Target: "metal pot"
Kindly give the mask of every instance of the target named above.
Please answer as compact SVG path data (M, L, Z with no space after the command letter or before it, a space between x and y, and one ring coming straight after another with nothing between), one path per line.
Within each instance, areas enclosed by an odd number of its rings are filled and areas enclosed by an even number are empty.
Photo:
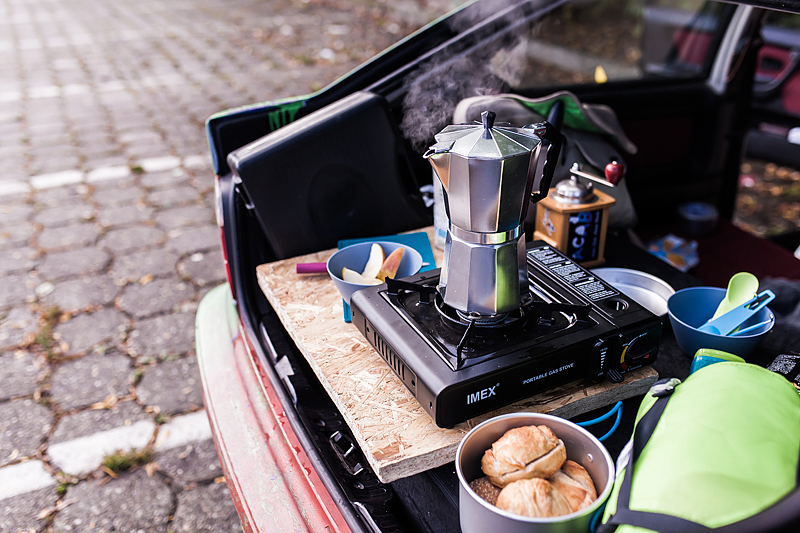
M614 463L605 447L590 433L576 424L555 416L536 413L520 413L499 416L486 421L472 429L462 440L457 450L455 463L459 484L460 525L463 533L501 532L506 533L585 533L589 531L589 523L594 513L599 511L611 492L615 475ZM481 458L486 450L509 429L529 425L546 425L564 442L567 452L567 457L583 466L592 478L599 497L588 507L578 512L563 516L550 518L532 518L509 513L490 504L474 493L468 483L484 475L481 470Z

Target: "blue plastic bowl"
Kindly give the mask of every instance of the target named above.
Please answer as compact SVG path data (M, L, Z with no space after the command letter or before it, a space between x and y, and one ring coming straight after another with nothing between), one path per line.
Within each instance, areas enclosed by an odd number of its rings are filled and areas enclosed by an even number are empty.
M377 242L383 249L386 257L397 248L404 248L405 250L395 278L399 279L418 273L422 266L422 257L418 251L406 245L385 241L370 241L351 245L337 251L328 259L327 268L329 274L345 302L349 305L351 295L356 291L371 286L343 281L341 277L342 269L346 267L357 272L362 272L368 260L373 242Z
M747 334L732 336L719 335L698 330L714 313L727 292L725 289L713 287L692 287L678 291L668 299L667 306L671 325L678 344L684 353L693 357L700 348L707 348L727 352L744 358L752 352L774 325L774 316L767 306L763 308L740 327L744 327L769 320L767 324Z

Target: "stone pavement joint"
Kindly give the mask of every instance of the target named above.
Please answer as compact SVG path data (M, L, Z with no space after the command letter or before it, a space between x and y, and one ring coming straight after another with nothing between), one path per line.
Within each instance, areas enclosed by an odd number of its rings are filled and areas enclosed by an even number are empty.
M155 423L149 420L143 420L127 426L123 426L85 437L54 444L48 447L47 452L52 464L67 474L82 476L96 469L102 462L104 457L120 450L125 451L145 448L150 440L156 427Z
M198 411L194 413L173 418L170 422L161 426L158 437L155 443L155 450L166 450L197 441L207 440L211 438L211 432L206 413L203 411Z
M31 176L25 179L7 180L0 180L0 197L12 195L19 195L39 190L83 183L91 184L105 181L121 179L130 176L133 170L148 172L154 172L173 169L183 166L190 169L202 169L208 166L208 156L200 155L192 155L182 159L174 156L165 156L149 158L134 161L130 166L124 165L97 167L86 172L76 169L72 169L46 174Z
M141 420L87 435L51 444L46 451L51 468L72 476L83 477L100 467L105 457L119 451L140 450L151 445L160 456L173 449L192 444L211 443L211 431L205 411L201 410L190 414L175 417L159 427L151 420ZM48 472L41 460L32 460L0 468L0 500L34 491L57 483L57 479ZM206 475L199 480L219 477L219 469L210 469L203 463Z

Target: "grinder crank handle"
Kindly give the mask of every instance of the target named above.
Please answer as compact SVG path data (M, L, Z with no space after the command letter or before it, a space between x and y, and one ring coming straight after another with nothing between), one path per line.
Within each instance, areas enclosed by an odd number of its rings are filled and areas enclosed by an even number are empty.
M533 204L543 199L548 195L550 187L558 162L559 156L564 140L563 136L554 125L546 122L525 126L525 128L532 128L541 139L541 143L536 155L531 161L528 172L536 174L541 173L538 177L534 177L530 200Z

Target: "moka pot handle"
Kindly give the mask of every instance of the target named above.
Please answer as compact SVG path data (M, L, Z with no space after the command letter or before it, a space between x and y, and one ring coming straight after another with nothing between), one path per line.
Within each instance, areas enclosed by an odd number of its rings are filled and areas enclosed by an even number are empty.
M548 195L550 187L558 163L559 155L565 139L556 127L547 122L524 126L527 128L532 128L541 139L541 143L535 156L531 158L528 173L534 175L532 182L530 201L536 203ZM537 172L541 172L541 176L536 176Z

